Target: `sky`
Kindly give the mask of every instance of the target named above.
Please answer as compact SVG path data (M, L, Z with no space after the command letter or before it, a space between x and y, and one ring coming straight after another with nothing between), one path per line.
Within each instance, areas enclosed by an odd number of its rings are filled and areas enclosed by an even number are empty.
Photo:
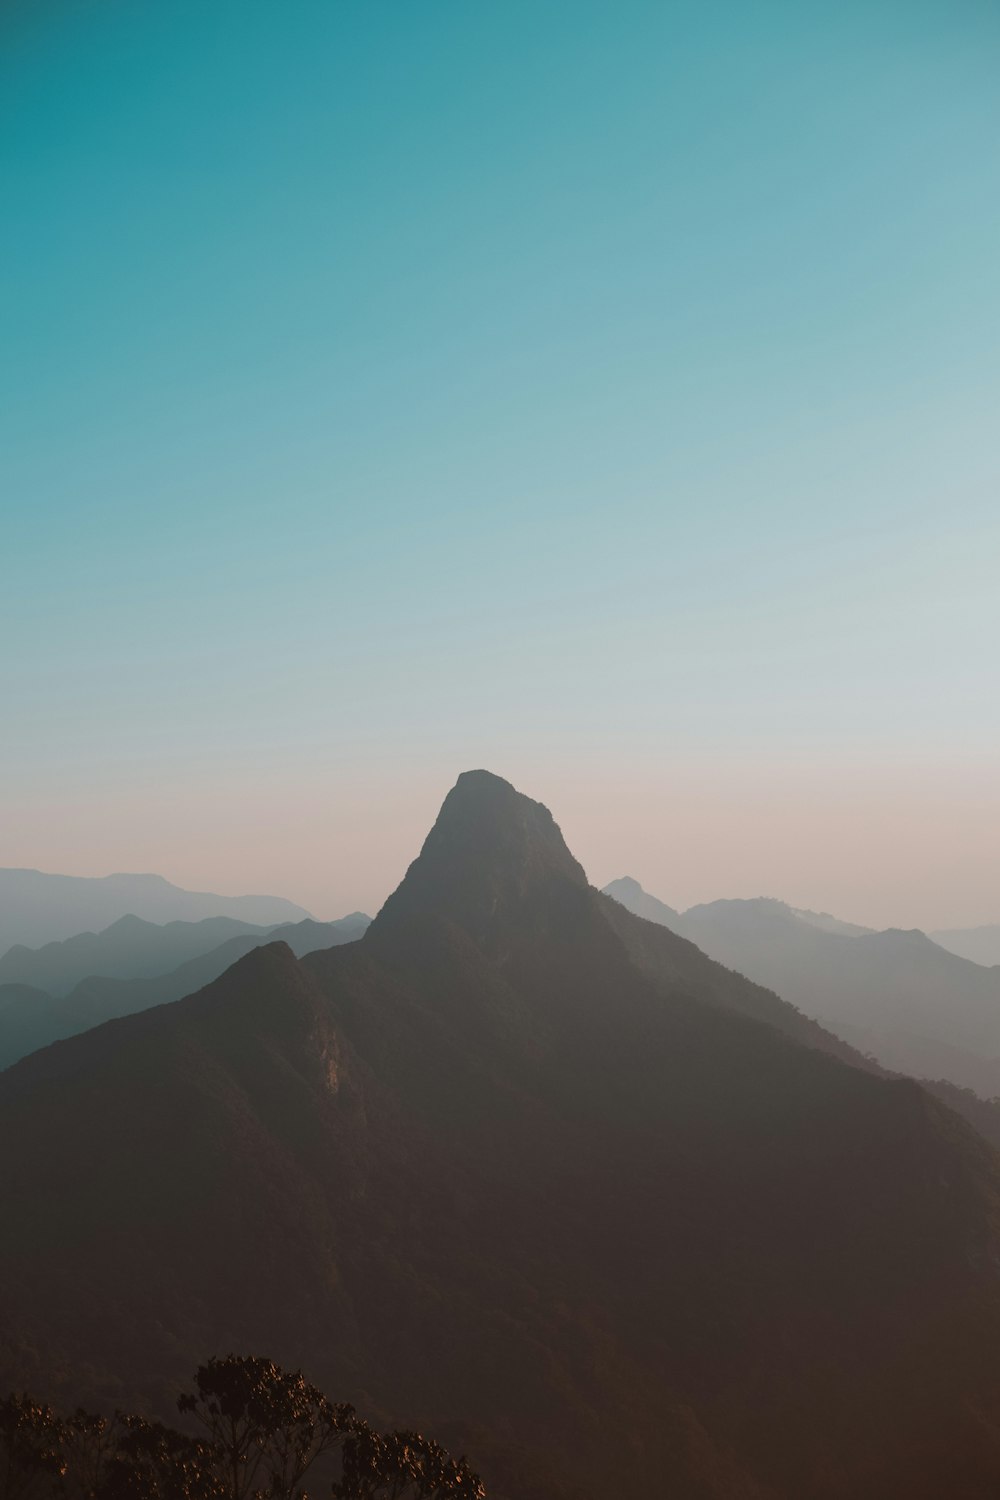
M485 765L548 804L596 884L628 872L671 905L763 893L874 925L938 927L1000 920L1000 8L983 0L793 0L603 1L197 0L7 1L0 21L0 864L82 874L152 869L190 888L282 893L323 917L377 906L401 876L459 771Z

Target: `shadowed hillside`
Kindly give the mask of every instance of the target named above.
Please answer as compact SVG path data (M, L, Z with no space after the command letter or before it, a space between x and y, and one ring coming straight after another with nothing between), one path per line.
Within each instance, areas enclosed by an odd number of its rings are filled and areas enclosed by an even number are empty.
M0 1131L22 1148L0 1159L0 1195L20 1210L0 1220L3 1382L161 1408L200 1348L257 1347L310 1370L377 1420L429 1428L457 1451L473 1451L494 1495L518 1500L672 1494L694 1498L986 1500L1000 1484L1000 1445L990 1414L1000 1380L1000 1159L966 1124L912 1081L888 1081L851 1064L851 1051L791 1008L590 888L547 811L483 771L460 777L417 859L362 941L297 959L282 942L251 952L200 995L98 1028L27 1058L0 1078Z

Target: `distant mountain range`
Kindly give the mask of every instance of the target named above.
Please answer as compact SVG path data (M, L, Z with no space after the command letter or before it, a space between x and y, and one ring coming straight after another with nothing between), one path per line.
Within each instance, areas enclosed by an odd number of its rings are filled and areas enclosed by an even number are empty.
M820 914L800 911L772 899L716 901L679 913L647 893L631 877L612 882L604 891L630 909L690 939L716 960L774 990L862 1051L869 1051L887 1068L920 1077L948 1079L988 1098L1000 1095L1000 970L986 968L945 950L921 932L892 929L879 933Z
M269 928L240 923L229 918L211 918L197 923L173 922L161 927L129 915L98 934L87 933L37 949L16 946L0 959L0 1070L32 1051L106 1021L180 999L210 983L247 952L279 936L297 956L361 938L371 919L359 912L336 921L322 924L311 920Z
M198 995L99 1027L28 1057L0 1076L0 1160L0 1243L0 1385L168 1414L176 1383L206 1350L259 1349L400 1425L424 1426L476 1461L495 1500L578 1500L671 1493L687 1500L985 1500L1000 1488L1000 1438L994 1416L1000 1354L1000 1158L968 1125L912 1080L892 1080L794 1007L589 886L548 812L485 771L461 776L406 878L359 941L296 958L284 941L256 948Z
M937 944L958 955L984 966L1000 966L1000 923L968 928L947 929L932 931L929 935Z
M254 939L241 953L267 940L279 931L295 952L304 952L301 943L316 937L315 947L330 946L330 934L351 934L340 941L358 938L371 919L357 911L335 922L321 923L308 919L291 924L281 923L262 926L226 917L207 918L196 922L176 921L160 925L129 914L98 933L87 932L34 949L17 944L0 957L0 984L20 983L42 988L54 996L66 995L83 979L97 975L108 978L139 979L160 975L242 937Z
M209 917L228 916L242 922L267 926L309 918L311 914L296 904L278 897L250 895L231 897L183 890L155 874L117 874L94 878L49 874L33 870L0 868L0 954L16 942L33 947L86 932L100 931L128 914L159 924L177 921L196 922Z
M273 929L227 917L213 917L194 922L176 921L161 925L130 914L123 916L100 932L85 932L35 948L17 943L0 956L0 984L18 983L36 986L55 996L67 995L79 981L91 975L127 979L152 977L187 962L236 937L253 936L263 939Z

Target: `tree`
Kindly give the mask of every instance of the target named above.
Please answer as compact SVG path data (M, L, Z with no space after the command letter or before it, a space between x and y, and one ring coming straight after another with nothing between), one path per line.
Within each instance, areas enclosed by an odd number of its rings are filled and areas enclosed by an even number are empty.
M484 1484L463 1459L455 1460L437 1443L414 1432L396 1431L383 1435L367 1428L351 1435L344 1444L341 1480L333 1485L333 1500L486 1500Z
M125 1420L118 1414L110 1418L77 1408L70 1417L60 1420L60 1443L62 1463L60 1494L67 1500L89 1500L103 1491L109 1469L118 1459L118 1442Z
M34 1400L26 1394L18 1395L11 1393L0 1404L0 1497L4 1500L34 1500L35 1496L46 1492L53 1482L65 1473L66 1463L63 1451L64 1425L52 1408Z
M290 1499L301 1494L302 1481L316 1460L342 1443L346 1435L363 1425L350 1404L334 1405L298 1371L290 1374L266 1358L231 1355L223 1359L212 1359L196 1371L196 1391L179 1397L178 1411L192 1415L207 1432L210 1445L220 1452L229 1500L245 1500L249 1495L263 1493Z
M119 1435L113 1461L105 1469L102 1483L95 1493L95 1500L225 1500L227 1489L220 1471L219 1453L208 1444L156 1422L150 1422L138 1416L119 1416Z
M464 1459L454 1460L440 1445L412 1431L380 1433L370 1428L348 1404L333 1404L298 1371L289 1373L266 1358L233 1356L210 1360L195 1373L195 1390L179 1397L178 1408L203 1428L199 1438L135 1415L118 1412L112 1419L77 1409L68 1419L24 1394L0 1401L0 1500L309 1500L302 1482L319 1459L336 1452L332 1500L485 1500L485 1488Z

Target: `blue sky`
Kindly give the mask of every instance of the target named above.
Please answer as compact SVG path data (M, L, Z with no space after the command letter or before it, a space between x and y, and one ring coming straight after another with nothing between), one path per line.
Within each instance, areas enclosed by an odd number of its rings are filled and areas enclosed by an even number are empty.
M987 3L510 3L37 3L6 6L0 25L0 153L4 228L0 368L3 509L0 862L89 873L153 867L186 884L279 889L321 912L379 903L458 770L484 763L549 802L596 880L632 870L671 902L762 892L904 925L1000 919L998 642L1000 327L1000 11Z

